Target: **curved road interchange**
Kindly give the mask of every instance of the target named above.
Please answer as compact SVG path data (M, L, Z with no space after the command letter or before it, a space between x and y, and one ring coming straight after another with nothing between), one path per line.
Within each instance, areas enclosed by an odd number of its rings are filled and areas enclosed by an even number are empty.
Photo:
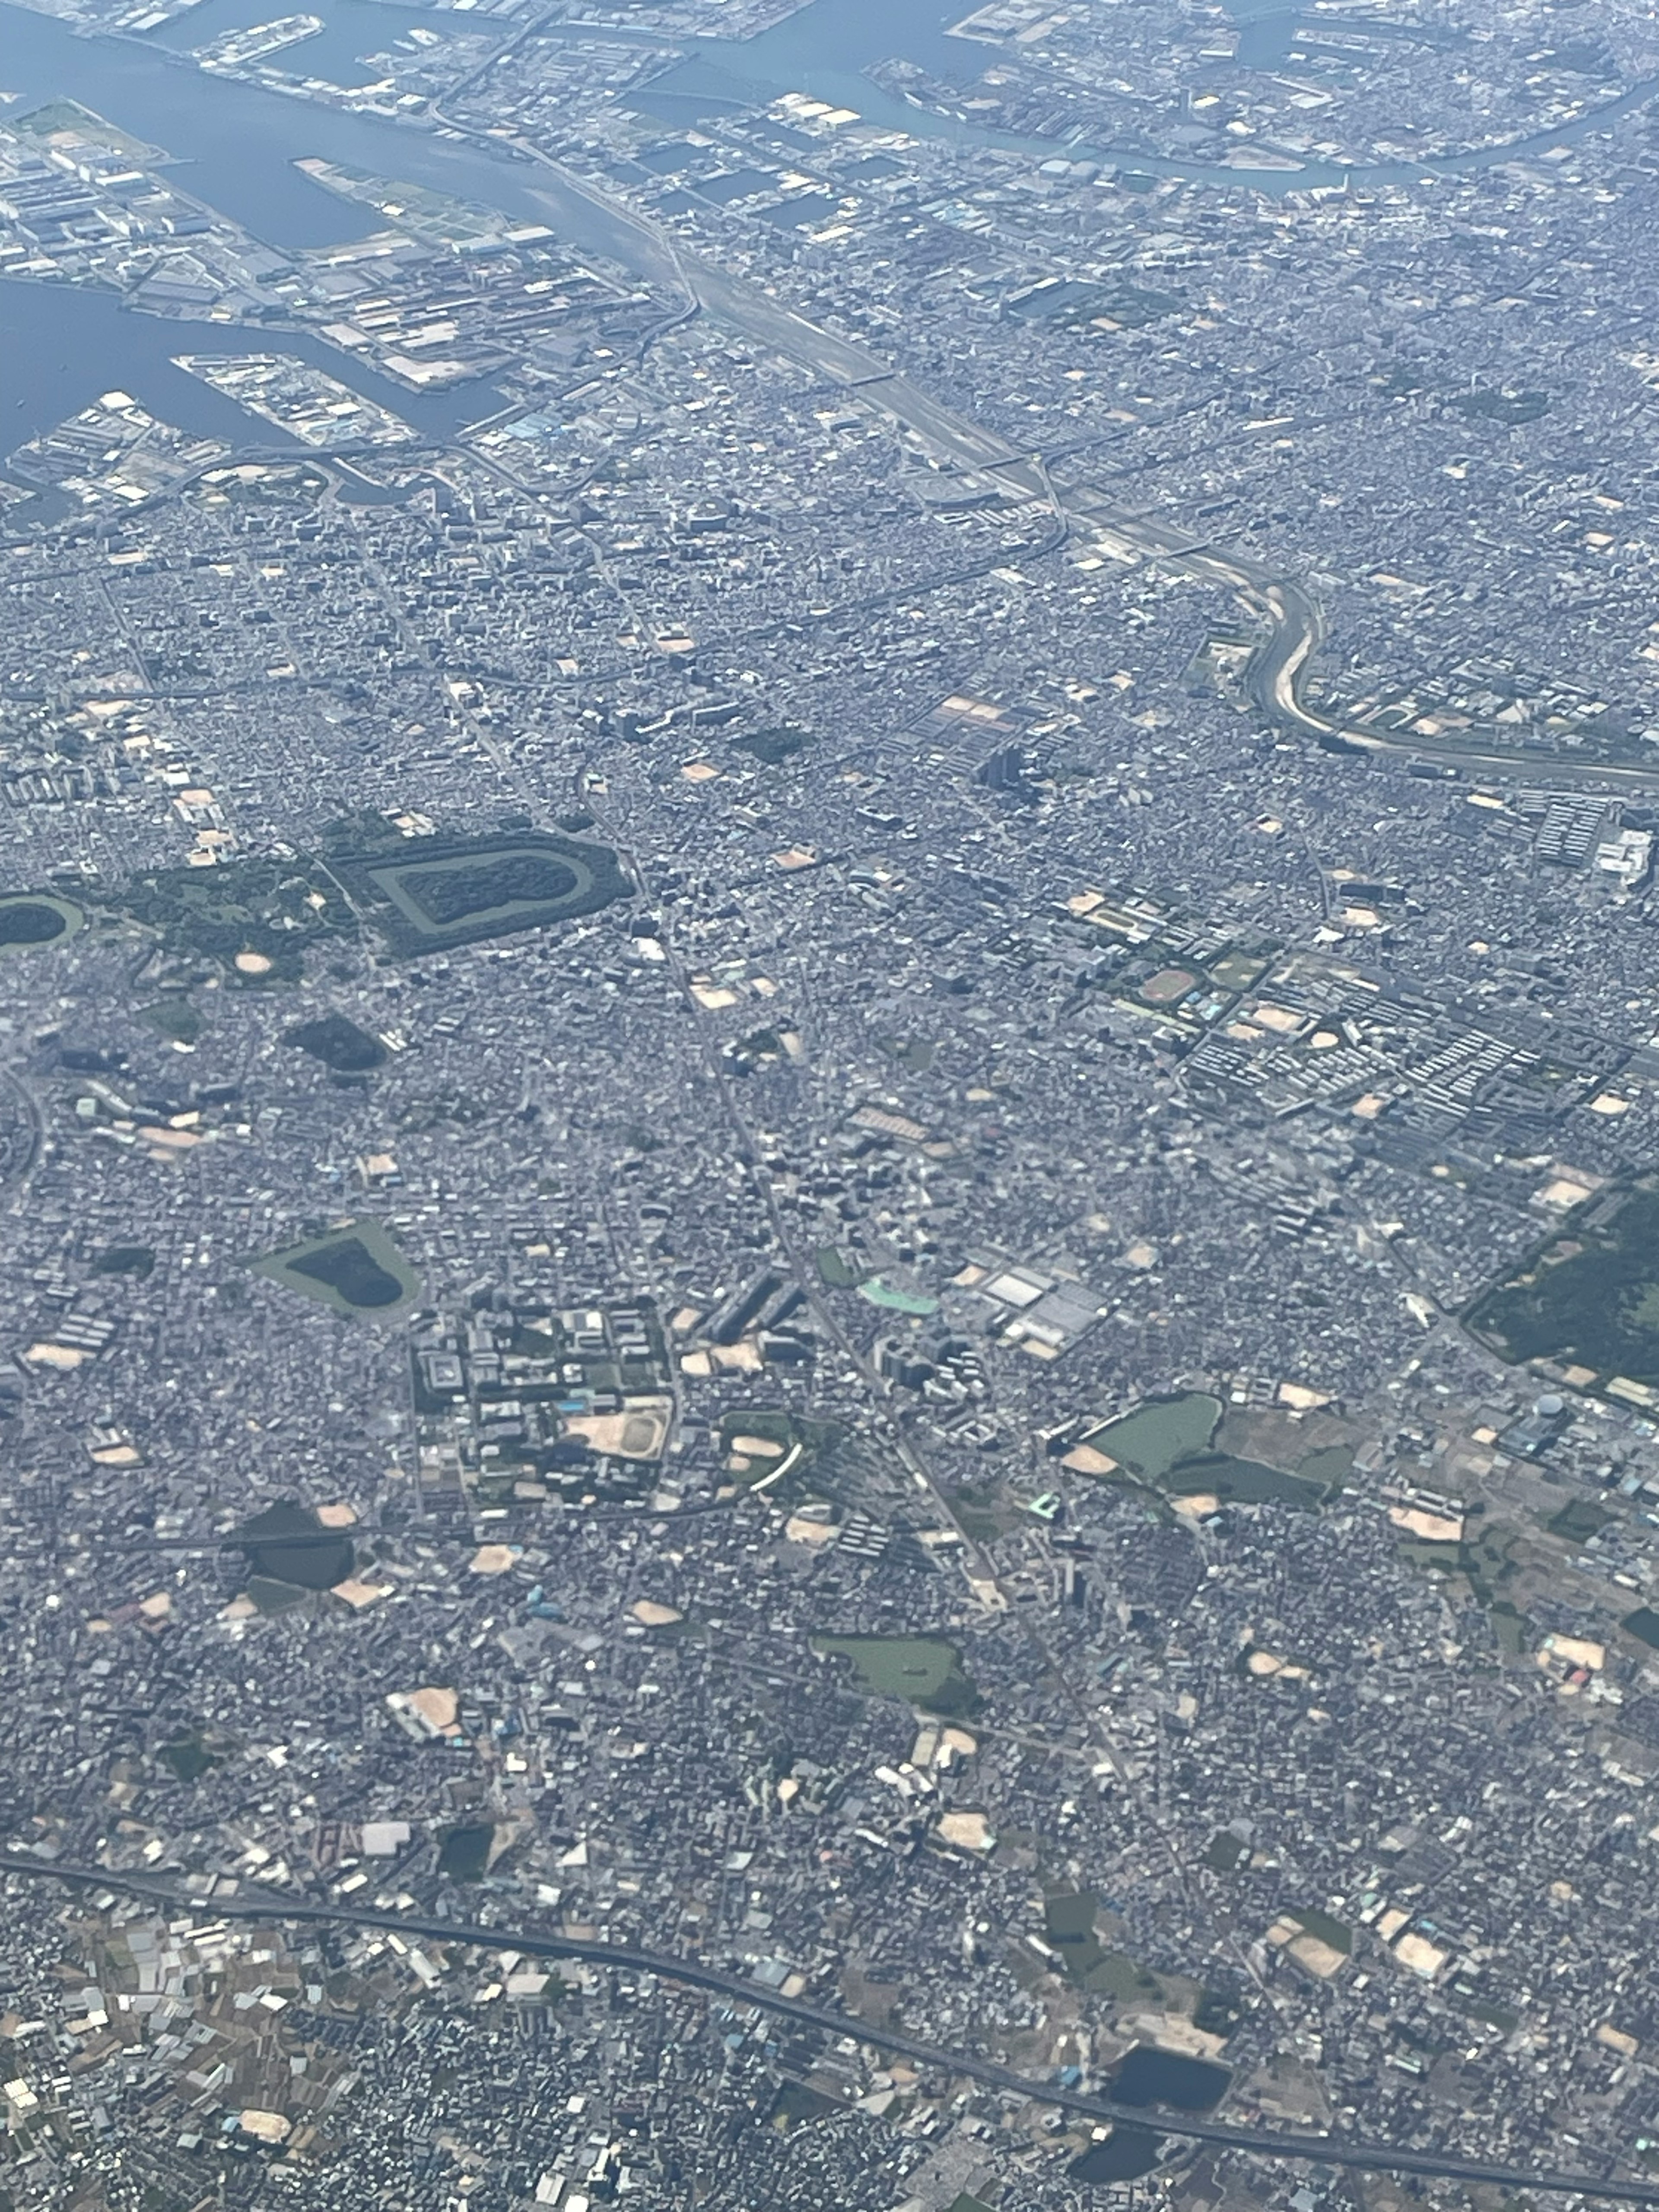
M1568 760L1557 756L1451 745L1351 727L1316 713L1302 696L1310 667L1325 633L1322 609L1307 586L1240 549L1221 547L1144 509L1121 506L1090 487L1056 490L1042 453L1023 451L940 402L857 343L806 319L757 283L696 255L649 217L525 140L502 141L434 107L434 118L447 130L500 156L505 153L537 167L540 178L530 193L586 245L652 281L673 286L710 317L847 391L917 437L942 465L1001 483L1054 510L1058 523L1111 534L1133 554L1235 592L1268 630L1245 671L1244 687L1251 704L1273 724L1353 752L1436 761L1487 776L1582 782L1632 791L1659 789L1659 771L1645 766ZM1656 87L1644 84L1632 100L1651 98Z

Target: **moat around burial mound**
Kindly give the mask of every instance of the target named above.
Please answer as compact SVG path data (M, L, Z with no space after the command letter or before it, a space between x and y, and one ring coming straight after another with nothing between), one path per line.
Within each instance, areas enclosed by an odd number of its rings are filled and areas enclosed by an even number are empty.
M24 951L54 944L76 933L82 918L79 909L68 902L46 894L0 895L0 951Z
M420 1294L420 1281L379 1224L368 1218L343 1221L324 1234L253 1261L253 1271L346 1315L392 1313L415 1301Z
M378 851L335 861L334 869L361 912L398 952L408 956L561 923L594 912L630 892L630 884L614 852L601 845L560 833L520 830L479 837L411 839L400 850Z
M537 853L507 854L477 864L434 869L422 877L413 888L412 896L436 924L447 925L466 920L477 914L523 902L562 901L578 886L576 872L562 863Z

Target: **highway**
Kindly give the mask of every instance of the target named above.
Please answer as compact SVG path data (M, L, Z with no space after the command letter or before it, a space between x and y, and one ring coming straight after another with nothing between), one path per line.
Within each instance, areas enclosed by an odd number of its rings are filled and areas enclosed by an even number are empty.
M661 226L526 141L496 138L434 108L434 120L500 157L506 151L536 166L541 175L531 191L566 237L653 282L673 286L712 319L848 392L921 440L937 460L1052 507L1061 523L1115 536L1129 553L1235 592L1267 629L1244 673L1244 689L1256 711L1274 726L1365 753L1441 762L1485 778L1580 783L1632 793L1659 791L1659 768L1571 760L1552 753L1476 748L1345 726L1313 711L1302 694L1325 630L1322 610L1306 586L1243 551L1194 538L1174 521L1113 501L1089 486L1056 491L1041 454L1019 449L941 403L856 342L810 322L757 284L693 253Z
M1289 2161L1494 2185L1504 2188L1659 2207L1659 2184L1546 2168L1522 2167L1386 2142L1310 2136L1228 2124L1151 2106L1131 2106L1026 2076L988 2058L941 2049L915 2036L782 1995L729 1971L649 1950L559 1935L306 1900L246 1890L204 1899L175 1878L39 1861L25 1854L0 1851L0 1871L28 1879L124 1893L199 1920L221 1918L267 1924L282 1922L380 1929L399 1936L589 1964L605 1970L649 1975L744 2003L811 2031L856 2039L929 2067L1099 2123L1133 2126L1167 2136Z

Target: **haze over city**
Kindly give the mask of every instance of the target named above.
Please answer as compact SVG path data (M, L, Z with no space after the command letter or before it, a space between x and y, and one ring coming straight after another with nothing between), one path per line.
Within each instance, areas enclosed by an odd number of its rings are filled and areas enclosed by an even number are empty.
M2 0L0 62L0 1595L9 1662L0 1778L0 2212L1410 2212L1659 2203L1659 20L1631 0Z

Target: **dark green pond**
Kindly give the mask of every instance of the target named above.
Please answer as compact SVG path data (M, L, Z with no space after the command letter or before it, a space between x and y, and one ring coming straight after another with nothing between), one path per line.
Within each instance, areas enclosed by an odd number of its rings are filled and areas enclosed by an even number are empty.
M364 1073L381 1066L386 1057L386 1049L377 1039L337 1012L293 1027L283 1033L283 1042L306 1052L337 1073Z
M403 1286L396 1277L380 1265L360 1237L345 1237L310 1255L288 1261L289 1271L322 1283L337 1292L348 1304L358 1308L379 1308L395 1304L403 1294Z
M18 901L0 906L0 944L24 945L47 943L64 934L67 926L64 917L54 907L30 901Z
M495 1832L493 1825L471 1825L451 1829L445 1833L440 1850L439 1871L457 1881L472 1881L481 1879L487 1869Z
M327 1304L343 1315L377 1310L386 1312L418 1297L421 1285L377 1221L362 1218L340 1223L335 1230L251 1262L256 1272Z
M1206 2112L1218 2104L1230 2085L1230 2069L1212 2062L1142 2045L1128 2052L1114 2075L1111 2094L1115 2102L1134 2106L1158 2104L1185 2112Z
M1152 2130L1131 2125L1119 2125L1102 2142L1096 2144L1074 2162L1070 2170L1071 2179L1085 2184L1100 2185L1138 2178L1152 2171L1161 2161L1162 2140Z
M255 1576L306 1590L322 1590L332 1588L350 1577L356 1559L350 1540L335 1531L324 1528L314 1512L292 1501L282 1501L265 1510L245 1525L234 1540L246 1551Z

